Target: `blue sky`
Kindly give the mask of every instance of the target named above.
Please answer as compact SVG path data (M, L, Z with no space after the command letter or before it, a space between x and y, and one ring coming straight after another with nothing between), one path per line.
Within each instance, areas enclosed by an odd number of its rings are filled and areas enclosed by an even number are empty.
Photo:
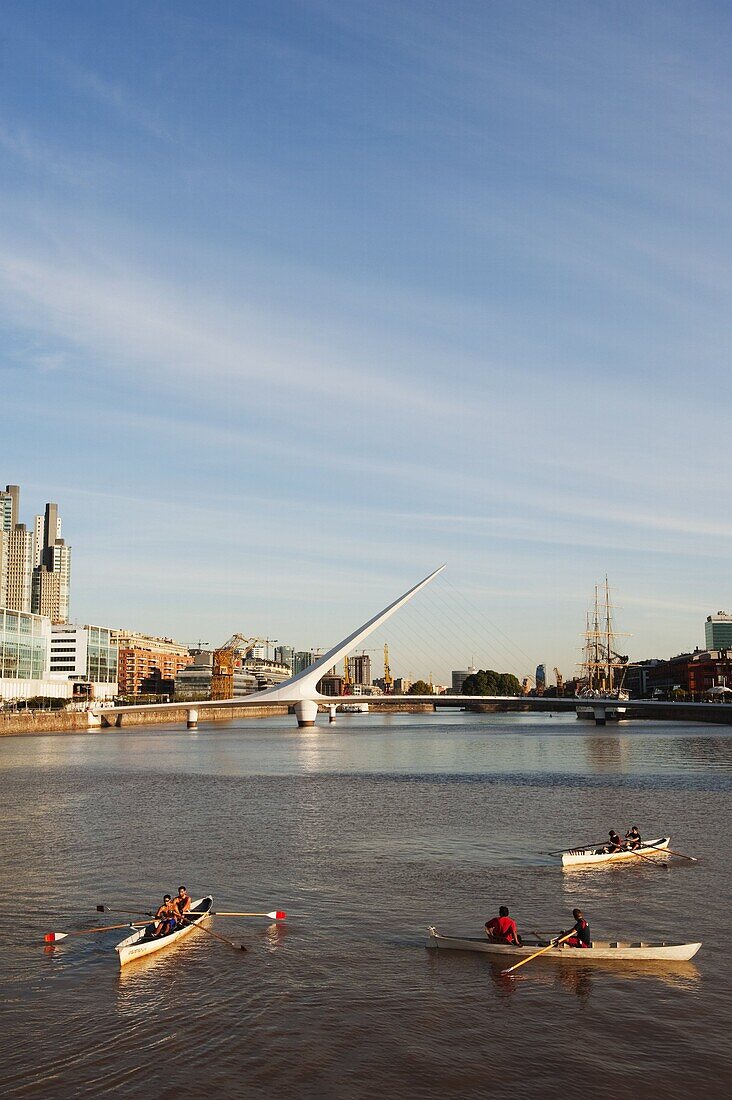
M730 10L717 3L330 2L5 2L0 80L0 480L22 484L27 518L48 499L58 500L74 556L72 613L81 619L218 642L237 629L306 645L328 645L443 560L455 631L445 638L435 616L415 634L408 618L390 634L399 671L444 673L470 659L524 673L539 659L572 671L591 586L608 572L632 656L667 655L703 642L704 615L731 605L732 526L726 442L730 431ZM488 622L514 645L510 651L477 636ZM471 615L474 640L460 638Z

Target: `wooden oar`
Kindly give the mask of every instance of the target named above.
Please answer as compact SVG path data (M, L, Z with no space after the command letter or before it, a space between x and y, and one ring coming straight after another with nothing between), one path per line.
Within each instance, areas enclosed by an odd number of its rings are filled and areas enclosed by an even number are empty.
M692 862L697 862L699 861L697 857L693 857L684 854L677 851L666 848L665 851L672 855L688 860Z
M559 944L569 939L576 934L575 929L573 929L562 937L554 941L545 947L525 958L521 960L516 964L509 968L501 971L501 975L505 976L513 972L522 966L548 951Z
M96 907L96 911L101 913L106 912L124 913L126 914L151 917L155 915L152 911L145 911L122 909L115 908L106 906L102 904L98 904Z
M193 927L204 931L215 938L227 944L235 950L247 951L247 947L243 944L238 944L224 937L208 928L201 923L195 923L186 916L182 919L187 923Z
M54 932L44 935L44 941L50 943L60 941L70 936L80 935L101 932L112 930L146 925L148 922L127 922L123 924L117 924L72 931L68 933Z
M626 851L634 856L638 856L647 860L656 866L661 867L667 870L668 868L666 863L653 860L652 856L646 854L637 849L630 849ZM667 850L652 846L648 846L652 849L662 854Z
M278 910L266 913L262 912L227 912L215 911L213 915L224 917L266 917L275 920L285 920L287 916L286 912Z

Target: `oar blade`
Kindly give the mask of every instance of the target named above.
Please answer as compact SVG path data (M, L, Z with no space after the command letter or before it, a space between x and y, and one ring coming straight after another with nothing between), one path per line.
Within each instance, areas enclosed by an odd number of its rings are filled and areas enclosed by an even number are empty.
M267 913L266 916L274 920L285 920L288 914L284 911L277 910L272 912Z
M44 934L44 942L51 943L57 942L62 940L66 938L68 934L55 932Z

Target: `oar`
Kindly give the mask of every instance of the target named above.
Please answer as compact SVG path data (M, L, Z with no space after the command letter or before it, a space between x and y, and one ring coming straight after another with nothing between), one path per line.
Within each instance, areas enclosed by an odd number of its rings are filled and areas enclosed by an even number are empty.
M154 916L154 913L150 911L145 911L122 909L115 908L106 906L102 904L98 904L96 907L96 911L101 913L106 912L124 913L126 914L142 916Z
M563 849L558 851L547 852L548 855L561 855L565 853L577 850L582 850L602 846L609 842L605 839L598 842L593 842L585 844L579 844L569 845Z
M60 941L70 936L80 935L138 926L143 926L148 922L128 922L123 924L115 924L108 926L97 927L73 931L68 933L56 932L52 932L44 935L44 941L49 943Z
M227 912L215 911L213 915L224 917L266 917L275 920L285 920L287 916L286 912L278 910L266 913L262 912Z
M235 950L247 951L247 947L243 944L238 944L224 937L208 928L202 923L195 923L187 917L182 918L191 926L202 930L215 938L227 944Z
M508 975L532 960L550 950L554 947L570 938L575 934L575 930L573 929L562 937L554 941L547 946L521 960L516 964L509 968L501 971L501 975Z
M693 862L697 862L699 861L697 857L692 857L676 851L667 848L663 850L670 854Z
M666 863L653 860L652 856L645 854L637 849L628 850L628 854L631 854L647 860L656 866L668 869L667 864ZM663 855L664 849L656 848L654 849Z

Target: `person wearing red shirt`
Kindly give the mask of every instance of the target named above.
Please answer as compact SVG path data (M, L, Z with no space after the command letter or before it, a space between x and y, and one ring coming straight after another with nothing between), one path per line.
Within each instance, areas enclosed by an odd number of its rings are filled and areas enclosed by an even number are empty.
M499 943L522 945L522 940L517 929L515 921L509 917L509 908L502 905L499 910L499 915L486 922L485 929L488 938L494 942Z

